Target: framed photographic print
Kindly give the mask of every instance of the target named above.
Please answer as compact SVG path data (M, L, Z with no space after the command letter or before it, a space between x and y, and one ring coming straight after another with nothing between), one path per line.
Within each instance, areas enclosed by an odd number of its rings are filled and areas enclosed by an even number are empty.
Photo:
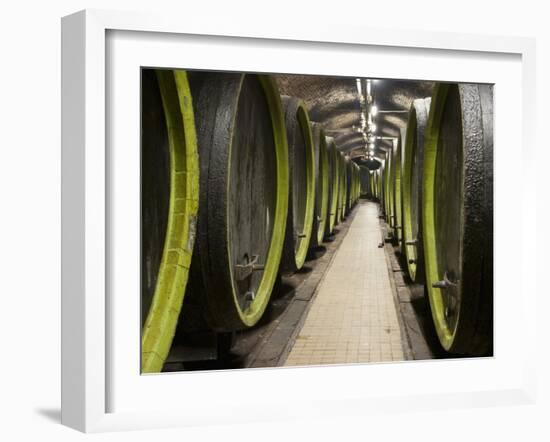
M64 18L62 25L62 175L62 371L62 422L86 432L318 416L361 415L374 411L531 402L534 378L531 362L535 289L521 262L527 252L520 239L529 233L522 219L534 207L533 196L518 184L518 150L527 155L533 149L534 43L529 39L415 32L395 32L336 26L327 34L314 27L294 29L238 23L214 24L200 18L184 25L169 17L86 10ZM520 201L525 210L510 214L507 201ZM509 230L520 232L519 241L509 242Z

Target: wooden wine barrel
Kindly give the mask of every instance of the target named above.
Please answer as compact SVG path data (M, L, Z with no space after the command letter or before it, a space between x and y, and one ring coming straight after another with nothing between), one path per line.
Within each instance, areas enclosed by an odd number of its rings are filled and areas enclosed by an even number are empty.
M384 219L386 219L386 205L385 186L386 168L387 162L385 158L381 167L378 171L377 178L377 194L378 192L380 202L382 215L384 216Z
M358 202L360 195L361 182L360 181L360 171L359 166L354 163L355 177L355 186L354 205Z
M342 157L339 151L337 151L336 160L337 168L338 172L337 189L337 199L336 220L336 224L339 224L342 220L342 213L343 191L343 176Z
M364 168L361 168L362 176L361 174L362 179L362 183L361 190L362 188L362 193L372 198L376 197L375 193L374 184L375 171L369 171L365 172Z
M358 202L360 198L362 193L361 190L361 170L360 166L356 164L355 166L356 170L356 202Z
M341 222L345 219L346 200L347 196L346 192L347 184L347 171L345 159L344 155L339 151L339 168L340 172L339 187L339 204L338 221Z
M315 177L314 164L315 158L313 137L307 109L302 101L294 97L283 96L282 100L288 144L289 188L289 198L286 228L281 265L282 272L294 272L300 269L304 264L311 239L315 204Z
M357 200L359 201L363 195L362 186L362 177L363 173L362 168L360 165L358 165L357 170L357 178L358 182L357 187L358 187L357 194ZM367 187L368 185L368 180L367 182ZM365 191L365 195L366 197L366 193Z
M356 202L357 194L357 174L355 164L354 162L351 162L352 166L352 190L351 207L355 207L354 206Z
M339 190L339 164L338 159L339 157L333 137L326 137L327 150L328 154L329 166L328 170L329 172L329 188L328 221L326 225L325 235L329 235L333 233L334 227L337 223L338 198Z
M360 166L354 163L355 171L355 178L356 182L355 184L356 188L355 193L355 202L356 204L359 200L361 196L361 171Z
M353 179L353 191L352 208L357 203L358 197L358 186L359 182L358 171L358 166L353 162L352 161Z
M142 315L141 369L144 373L161 371L172 343L187 283L195 236L199 194L198 189L198 157L193 105L186 72L180 71L144 69L142 73L142 115L141 126L142 136L141 189L142 193L141 266L141 299Z
M354 180L353 173L353 162L348 158L344 157L344 165L346 173L345 187L346 193L345 191L344 215L348 215L351 210L353 203L353 185Z
M279 91L269 75L225 73L195 73L190 79L195 102L195 112L200 160L200 186L201 196L197 229L197 241L192 268L192 289L201 302L206 321L214 331L229 332L253 326L262 316L269 301L278 272L282 254L287 216L289 187L288 151L285 123Z
M312 130L315 154L315 174L316 178L315 185L315 207L311 240L310 246L315 247L321 245L326 231L326 224L328 224L329 202L329 154L326 142L326 137L321 124L312 122L311 125Z
M340 159L341 157L339 151L336 151L335 160L337 173L336 186L336 208L335 221L335 225L338 225L341 221L340 214L341 216L341 182L342 176L341 163Z
M382 214L385 220L385 205L383 193L384 188L383 181L383 176L385 175L384 171L385 167L385 161L383 161L381 167L376 171L375 182L375 193L379 202L380 206L380 210L381 216Z
M377 171L369 171L368 195L369 196L374 199L378 199L378 196L376 191L376 187Z
M403 242L408 273L411 280L417 283L424 283L424 260L421 224L421 213L424 139L431 98L414 100L409 111L405 142L402 145L402 180L403 234Z
M384 170L384 194L385 216L386 221L390 229L390 233L393 234L394 221L395 215L394 211L394 207L393 190L394 180L393 149L386 151L386 158Z
M375 171L377 172L376 181L376 190L377 196L382 202L384 205L384 195L383 176L384 166L382 166L379 170Z
M488 85L458 84L437 84L431 103L424 148L424 171L422 205L423 236L426 271L426 280L433 319L441 345L449 352L476 355L490 354L492 350L492 309L493 301L492 242L493 232L492 209L492 160L493 152L492 129L492 87Z
M392 166L393 166L393 209L393 234L402 252L403 252L402 229L402 203L401 172L401 145L404 138L404 131L402 131L398 139L393 152Z
M384 170L384 166L381 167L381 168L375 171L374 184L374 194L378 200L382 202L382 207L384 207L384 205L382 197L382 171Z

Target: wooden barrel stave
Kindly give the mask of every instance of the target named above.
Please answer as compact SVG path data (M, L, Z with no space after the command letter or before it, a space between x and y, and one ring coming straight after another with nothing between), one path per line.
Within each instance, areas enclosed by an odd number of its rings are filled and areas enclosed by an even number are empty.
M326 141L329 163L329 193L328 216L328 222L326 225L325 235L328 236L334 231L334 227L337 223L338 200L339 188L339 177L338 154L334 140L332 137L326 137Z
M352 161L348 158L344 157L344 165L346 173L345 188L344 215L347 215L350 211L353 204L353 194L354 188L353 190L354 182Z
M401 132L393 151L393 156L392 165L394 166L393 177L393 213L394 217L393 233L394 237L401 252L404 252L403 248L402 231L403 224L402 213L402 189L401 180L402 174L401 170L402 166L401 157L402 145L404 137L404 131Z
M302 101L293 97L283 96L282 101L285 118L285 123L287 135L289 176L289 201L285 237L281 267L283 271L294 272L300 269L304 264L311 239L315 205L315 178L314 165L315 157L313 137L307 109Z
M329 154L324 131L321 124L312 122L312 132L315 151L315 176L316 174L315 210L313 220L311 246L314 247L321 245L326 231L326 226L329 222Z
M412 281L418 283L424 283L424 266L423 245L421 223L423 162L424 140L431 98L413 100L409 113L405 141L402 145L402 185L403 197L402 201L403 213L403 241L408 273Z
M142 270L142 319L141 372L161 372L173 340L187 284L195 237L199 193L198 188L198 164L197 143L191 95L186 72L182 71L144 69L142 73L142 215Z
M384 170L384 194L385 216L386 222L390 229L390 233L393 234L394 220L395 216L394 209L394 194L393 190L394 182L394 170L395 168L393 162L393 148L386 152L386 160Z

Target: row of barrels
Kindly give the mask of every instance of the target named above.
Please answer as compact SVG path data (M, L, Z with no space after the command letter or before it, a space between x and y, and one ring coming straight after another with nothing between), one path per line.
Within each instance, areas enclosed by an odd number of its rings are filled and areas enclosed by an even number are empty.
M432 319L441 345L448 352L458 354L483 355L492 354L493 330L493 212L492 166L493 162L492 117L492 89L490 85L440 83L436 85L432 98L414 100L410 109L407 127L387 155L380 169L370 172L371 194L381 201L381 207L392 238L398 245L403 264L412 282L423 284L428 295Z
M230 332L254 326L265 312L278 274L295 272L303 266L310 248L319 246L352 209L360 195L359 167L338 151L333 138L325 136L322 125L310 121L306 107L300 99L280 95L275 82L269 75L193 72L143 69L142 77L142 372L157 372L161 370L170 349L176 329L183 322L196 320L191 313L186 315L187 303L198 310L208 328L217 332Z

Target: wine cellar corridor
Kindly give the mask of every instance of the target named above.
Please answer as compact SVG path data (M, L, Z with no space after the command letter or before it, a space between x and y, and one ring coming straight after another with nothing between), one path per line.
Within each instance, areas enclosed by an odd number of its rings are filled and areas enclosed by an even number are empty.
M308 313L303 327L297 337L285 365L305 365L310 364L402 361L404 357L399 321L383 249L378 247L382 234L377 205L371 202L363 202L356 208L357 212L343 241L322 281Z
M141 77L141 374L151 373L398 362L420 360L493 356L493 85L487 84L451 83L416 80L338 77L288 74L267 74L142 68Z

